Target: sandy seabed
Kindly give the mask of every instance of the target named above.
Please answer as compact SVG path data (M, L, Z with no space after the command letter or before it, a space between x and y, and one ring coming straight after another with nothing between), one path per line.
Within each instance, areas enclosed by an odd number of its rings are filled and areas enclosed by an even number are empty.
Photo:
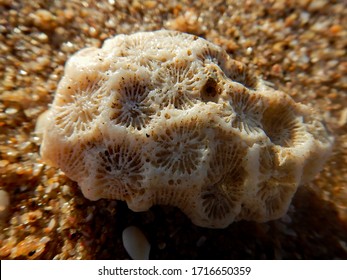
M123 229L134 224L143 231L151 244L150 259L347 259L347 29L347 5L345 1L305 0L289 1L203 1L91 1L23 1L0 0L0 259L128 259L121 237ZM334 150L324 169L313 182L300 187L286 216L278 220L266 223L238 222L222 230L195 227L186 216L176 208L167 206L154 206L148 212L136 213L129 210L124 202L105 200L91 202L84 198L75 182L70 181L60 170L42 163L39 154L40 139L34 132L37 117L48 108L63 72L65 62L76 51L87 46L100 47L105 39L118 34L129 34L139 31L157 30L163 28L182 31L200 36L222 47L235 59L243 62L257 74L277 88L289 94L297 101L311 106L322 116L328 129L335 138Z

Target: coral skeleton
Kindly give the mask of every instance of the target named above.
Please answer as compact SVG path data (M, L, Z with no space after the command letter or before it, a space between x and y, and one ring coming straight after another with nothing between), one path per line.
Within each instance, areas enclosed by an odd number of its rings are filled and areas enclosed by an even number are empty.
M278 218L285 214L299 185L309 182L322 168L331 151L332 140L318 116L307 106L296 103L285 93L275 90L253 74L245 65L233 59L221 48L199 37L174 31L161 30L153 32L142 32L131 35L119 35L107 40L101 48L86 48L73 55L66 64L64 75L58 86L52 106L40 120L38 126L43 135L41 154L44 161L64 171L67 176L78 183L85 197L91 200L114 199L126 201L130 209L137 211L145 211L155 204L164 204L178 207L198 226L223 229L235 221L248 220L263 222Z

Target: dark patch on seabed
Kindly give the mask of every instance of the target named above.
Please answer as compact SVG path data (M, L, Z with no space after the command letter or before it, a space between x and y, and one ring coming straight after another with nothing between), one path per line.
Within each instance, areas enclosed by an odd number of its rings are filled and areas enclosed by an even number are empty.
M154 206L148 212L135 213L128 209L125 203L119 203L116 218L112 223L118 230L110 234L104 241L104 250L101 250L97 258L117 258L121 256L128 257L122 245L113 241L121 239L122 229L130 225L136 225L143 231L151 244L150 259L347 259L347 223L339 219L333 204L321 199L310 189L304 186L299 188L293 202L295 210L289 213L289 217L266 223L243 222L236 222L225 229L207 229L195 226L191 222L181 211L173 207L161 206Z

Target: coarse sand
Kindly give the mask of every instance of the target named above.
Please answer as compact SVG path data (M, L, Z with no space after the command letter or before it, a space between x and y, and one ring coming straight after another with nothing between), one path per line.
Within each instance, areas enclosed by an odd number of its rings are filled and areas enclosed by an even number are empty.
M130 259L122 244L122 232L127 226L134 225L141 229L151 244L150 259L347 259L347 56L347 5L345 1L309 0L215 1L163 1L110 0L106 1L58 1L0 0L0 259ZM66 60L79 49L89 46L100 47L105 39L120 33L129 34L139 31L157 30L162 28L182 31L197 35L223 47L235 59L241 61L273 86L291 95L296 101L312 106L323 118L328 129L335 138L333 154L323 170L313 182L300 187L286 216L278 220L266 223L238 222L222 230L195 227L186 216L176 208L165 206L154 206L148 212L135 213L129 210L124 202L107 200L92 202L84 198L76 183L71 181L59 170L43 163L39 154L40 139L34 132L37 117L48 108L62 74Z

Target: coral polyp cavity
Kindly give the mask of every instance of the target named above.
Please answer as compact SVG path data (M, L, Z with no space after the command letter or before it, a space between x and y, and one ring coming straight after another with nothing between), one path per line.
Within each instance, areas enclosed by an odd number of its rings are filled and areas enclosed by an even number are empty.
M102 198L124 200L133 211L145 211L155 204L166 204L178 207L197 225L205 227L222 228L238 220L250 220L262 222L278 218L285 214L299 185L312 179L321 169L331 150L332 140L318 116L305 105L295 103L287 94L270 88L242 63L232 59L223 49L199 37L177 32L161 30L154 32L142 32L131 35L119 35L106 41L102 48L88 48L75 53L66 64L64 76L59 84L52 106L39 122L39 130L44 132L41 150L42 158L51 165L58 167L80 186L83 194L90 200L97 200Z

